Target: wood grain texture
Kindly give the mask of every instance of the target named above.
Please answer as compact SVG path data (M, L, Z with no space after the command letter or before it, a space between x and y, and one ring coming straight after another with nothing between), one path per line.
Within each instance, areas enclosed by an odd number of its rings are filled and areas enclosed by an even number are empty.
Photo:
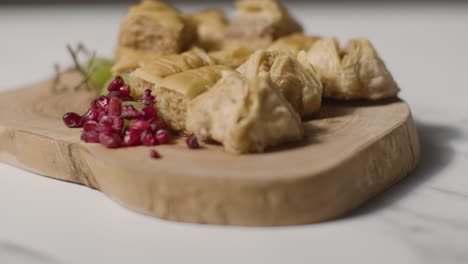
M62 124L61 116L68 111L84 112L93 96L85 91L51 94L49 81L0 95L0 160L38 174L85 185L100 190L115 201L131 209L147 214L170 220L213 224L259 226L305 224L336 218L348 212L409 174L415 167L419 159L420 151L418 136L408 106L400 100L372 103L357 102L349 103L327 102L316 118L305 123L306 139L302 142L272 149L266 153L237 156L223 152L222 146L210 145L198 150L188 150L181 139L170 145L156 147L163 157L159 160L149 159L149 147L138 147L109 150L99 144L86 144L80 141L80 129L69 129ZM77 82L77 73L69 72L62 77L70 84Z

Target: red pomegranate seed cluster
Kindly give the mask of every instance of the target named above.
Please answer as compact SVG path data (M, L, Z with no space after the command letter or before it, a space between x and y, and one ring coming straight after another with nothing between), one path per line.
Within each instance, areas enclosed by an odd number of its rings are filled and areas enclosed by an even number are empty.
M63 120L66 125L71 128L83 128L81 136L81 140L87 143L100 143L109 148L114 148L144 145L145 146L152 146L169 143L172 137L164 120L158 117L155 105L156 99L151 93L150 89L145 90L138 101L141 106L141 112L131 104L123 103L130 101L136 102L131 96L131 87L124 82L123 78L117 76L107 87L108 94L104 96L100 96L92 101L90 108L82 115L72 112L67 113L63 116ZM191 149L200 148L196 136L191 134L186 140L187 146ZM150 157L156 159L160 158L159 153L155 150L150 150Z
M130 96L131 92L130 86L125 84L123 79L118 75L108 86L108 94L105 96L101 96L92 101L90 108L82 115L73 112L67 113L63 116L63 121L68 127L75 128L84 128L80 138L87 143L100 143L109 148L113 148L142 145L151 146L162 144L168 144L171 139L171 135L165 122L157 116L157 109L154 107L156 98L151 95L151 90L146 90L139 100L143 110L139 111L132 105L122 105L126 101L136 101ZM128 122L128 126L123 125Z

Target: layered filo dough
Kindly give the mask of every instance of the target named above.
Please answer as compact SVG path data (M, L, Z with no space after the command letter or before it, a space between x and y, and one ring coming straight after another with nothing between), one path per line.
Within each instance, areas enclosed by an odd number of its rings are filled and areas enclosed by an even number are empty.
M268 50L287 51L291 53L295 56L297 56L299 52L303 50L308 51L316 41L320 39L320 37L314 36L308 36L301 33L295 33L280 38L275 41L270 45L269 44Z
M239 154L254 152L262 152L269 146L273 146L288 142L300 140L304 135L302 124L299 116L283 96L279 89L272 81L269 73L263 72L253 78L248 78L235 71L225 71L222 78L209 90L189 102L187 116L187 129L195 133L198 138L202 140L210 139L222 143L226 151Z
M248 48L241 44L237 43L232 44L223 46L223 49L216 51L209 52L209 55L215 59L219 64L228 66L232 68L236 68L248 60L253 51L252 49Z
M218 50L222 48L224 39L225 31L227 25L227 21L223 11L219 9L215 8L210 8L190 14L188 17L194 21L197 26L197 40L196 45L208 51Z
M123 73L128 73L152 61L156 60L160 57L165 55L163 55L150 53L146 53L141 51L130 48L124 47L117 47L115 51L115 62L112 68L112 71L115 75Z
M235 41L244 44L248 47L255 49L262 48L266 48L273 41L283 36L297 32L302 32L302 28L299 23L294 20L282 4L275 0L237 0L235 12L233 17L226 30L226 41L231 42Z
M205 92L213 86L221 77L221 72L225 70L231 70L229 67L221 65L214 65L198 67L191 69L179 70L182 68L178 68L176 73L175 68L158 65L150 65L154 68L150 70L146 69L138 69L130 75L135 87L140 91L147 89L152 89L153 95L157 98L156 103L159 113L173 131L185 131L185 122L188 102L200 94Z
M116 51L116 56L117 61L127 55L131 54L130 51L136 51L136 54L152 54L159 55L179 53L188 49L196 41L196 26L191 19L188 19L176 9L157 0L144 0L139 4L131 7L123 19L120 29Z
M279 51L273 51L259 50L254 53L246 62L237 69L239 72L249 78L253 78L264 72L268 72L273 82L293 108L301 116L309 116L317 111L321 107L322 90L322 86L318 76L310 65L304 65L289 52Z
M324 90L324 97L343 100L363 99L372 100L376 100L393 97L397 95L399 88L384 64L371 44L367 39L361 38L352 39L340 50L338 42L335 38L326 38L317 41L307 53L307 59L317 71L320 77Z
M185 71L211 65L216 65L217 61L208 55L204 50L198 48L194 48L189 51L179 54L174 54L161 56L156 59L133 71L130 75L134 89L137 95L141 95L145 89L154 87L154 85L159 83L164 78Z
M164 78L158 79L159 78L153 79L146 78L146 88L149 88L153 90L153 94L157 99L156 103L159 113L169 126L176 131L185 131L186 129L185 125L186 121L187 103L199 95L207 91L222 77L221 72L231 70L229 67L220 65L212 65L190 70L186 70L175 74L169 75Z
M233 18L229 23L220 9L208 9L186 15L171 7L156 0L143 0L140 4L132 7L123 19L115 54L116 62L112 70L115 74L129 72L135 96L140 96L146 89L150 89L155 97L158 113L174 131L194 133L200 141L212 140L221 143L227 152L239 154L265 151L269 147L300 140L305 136L301 120L310 117L319 111L324 97L340 100L377 100L396 96L399 90L390 73L369 41L362 38L351 39L342 49L335 38L324 38L302 34L302 28L277 0L237 0Z

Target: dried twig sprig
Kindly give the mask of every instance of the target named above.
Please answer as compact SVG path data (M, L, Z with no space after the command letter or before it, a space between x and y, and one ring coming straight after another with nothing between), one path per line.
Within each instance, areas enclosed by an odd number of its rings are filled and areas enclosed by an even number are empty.
M75 91L82 89L83 88L88 91L92 91L93 88L89 81L93 70L93 62L96 56L96 52L94 51L90 52L82 43L78 43L74 49L70 44L66 44L66 48L72 59L73 63L73 69L77 70L81 74L81 79L77 85L71 89ZM60 69L59 65L55 64L54 66L55 76L51 87L52 93L59 93L64 92L68 90L67 86L61 83L61 77ZM87 63L80 63L80 57L84 57Z

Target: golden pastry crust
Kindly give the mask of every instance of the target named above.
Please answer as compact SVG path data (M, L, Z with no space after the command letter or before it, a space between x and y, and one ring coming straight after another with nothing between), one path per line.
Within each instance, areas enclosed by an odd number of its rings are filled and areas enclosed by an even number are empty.
M307 53L307 59L317 71L320 76L324 89L324 97L343 100L365 99L370 100L378 100L393 97L397 95L399 89L385 65L369 41L363 38L358 38L350 40L340 52L338 41L334 38L327 38L317 41Z
M209 55L214 58L217 62L219 64L228 66L232 68L236 68L248 60L248 59L253 52L252 50L248 48L243 45L235 44L230 45L225 45L222 50L209 52Z
M175 131L185 131L187 104L189 102L194 98L207 91L222 77L221 72L231 69L221 65L212 65L182 72L166 77L153 87L153 92L157 99L157 105L159 112L168 125Z
M219 9L215 8L210 8L190 14L189 17L194 20L197 26L198 41L197 41L196 45L208 51L218 50L221 49L223 44L227 22L223 11Z
M223 78L207 92L197 97L189 103L187 118L187 129L196 134L198 138L203 140L211 139L222 143L226 151L238 154L253 152L262 152L269 146L273 146L288 142L300 140L303 136L303 128L299 117L271 80L268 73L262 73L253 79L249 79L235 71L230 71L223 74Z
M163 55L155 54L150 54L130 48L122 47L117 47L115 51L115 62L112 68L113 75L116 75L122 73L127 73L131 72L136 69L145 65L145 64L157 59Z
M131 7L121 23L116 54L117 62L121 57L121 48L126 48L146 54L164 55L182 52L192 46L196 38L196 27L193 22L186 18L177 10L163 3L156 0L144 0L139 4Z
M302 32L302 27L291 16L283 5L275 0L237 0L234 16L226 31L227 42L236 41L254 49L265 48L273 41L283 36L297 32Z
M314 36L307 36L301 33L295 33L280 38L273 42L268 48L268 50L287 51L291 53L296 57L300 51L305 50L309 50L316 41L320 39L320 37Z
M189 51L179 54L172 54L158 57L158 58L133 71L130 75L134 89L137 95L141 95L145 89L151 88L165 77L188 70L194 69L217 64L217 61L208 55L204 50L198 48L194 48Z
M318 76L313 70L305 67L289 52L274 51L258 50L247 61L236 70L249 78L253 78L264 72L268 72L273 82L279 89L287 100L299 115L304 116L308 116L316 112L321 107L322 90L322 86Z

